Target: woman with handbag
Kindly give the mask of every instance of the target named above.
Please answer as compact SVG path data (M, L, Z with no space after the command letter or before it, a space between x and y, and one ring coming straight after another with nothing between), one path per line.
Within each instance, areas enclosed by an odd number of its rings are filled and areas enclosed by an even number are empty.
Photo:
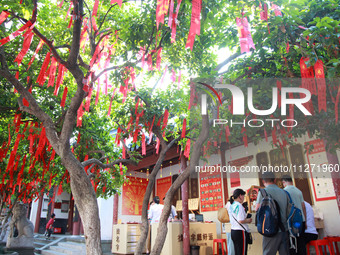
M247 250L250 236L246 236L251 234L248 233L249 229L247 223L251 223L252 219L247 217L247 213L242 205L246 192L241 189L235 189L232 196L230 198L230 205L228 209L231 226L231 239L233 240L235 252L235 255L247 255ZM248 238L248 243L247 241Z

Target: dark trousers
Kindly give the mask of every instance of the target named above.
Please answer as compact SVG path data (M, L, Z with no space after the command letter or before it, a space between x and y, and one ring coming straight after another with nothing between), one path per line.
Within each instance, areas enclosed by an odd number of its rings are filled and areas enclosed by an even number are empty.
M308 242L309 243L310 241L317 240L318 238L318 234L304 233L303 236L306 246Z
M247 245L248 247L246 240L245 231L239 230L233 230L232 228L231 233L231 238L233 242L235 251L235 255L247 255Z
M290 255L305 255L307 254L306 249L306 244L307 244L304 237L305 233L305 222L303 222L302 226L302 232L300 236L296 238L297 244L296 242L297 247L297 251L296 249L290 249Z

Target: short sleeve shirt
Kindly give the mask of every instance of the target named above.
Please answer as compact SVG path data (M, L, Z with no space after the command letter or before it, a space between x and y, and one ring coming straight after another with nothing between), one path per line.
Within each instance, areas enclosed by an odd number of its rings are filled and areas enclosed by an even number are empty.
M285 191L280 188L275 184L269 184L265 189L268 194L277 202L280 208L281 223L282 223L285 228L285 230L288 230L287 221L287 206L289 202L288 201L288 196ZM262 197L263 199L261 192L259 192L258 195L256 203L258 204L261 203Z
M302 208L302 203L304 203L304 201L302 193L299 189L292 185L289 185L284 188L284 190L285 190L290 194L292 201L296 207L300 209L302 213L303 221L305 221L305 219Z
M241 224L248 232L248 226L249 225L240 223L242 220L246 219L247 214L246 213L244 208L240 202L234 201L230 206L228 210L231 227L232 230L245 230L239 225Z
M151 221L150 223L152 224L156 222L159 222L162 211L164 206L161 204L154 204L154 205L150 207L148 218L152 220Z

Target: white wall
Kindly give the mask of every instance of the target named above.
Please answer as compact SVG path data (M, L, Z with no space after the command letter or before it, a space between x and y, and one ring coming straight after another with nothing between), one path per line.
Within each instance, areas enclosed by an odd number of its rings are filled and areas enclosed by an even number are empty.
M112 238L113 215L113 203L114 197L111 197L107 199L99 198L97 200L99 210L99 214L101 226L101 240L111 240Z

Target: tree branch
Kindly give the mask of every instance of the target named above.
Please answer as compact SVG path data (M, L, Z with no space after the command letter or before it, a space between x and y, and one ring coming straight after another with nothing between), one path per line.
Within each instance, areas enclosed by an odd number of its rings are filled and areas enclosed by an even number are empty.
M213 70L218 71L221 69L227 64L237 58L242 55L245 55L240 53L240 52L237 52L230 56L221 63L217 65L217 67Z

